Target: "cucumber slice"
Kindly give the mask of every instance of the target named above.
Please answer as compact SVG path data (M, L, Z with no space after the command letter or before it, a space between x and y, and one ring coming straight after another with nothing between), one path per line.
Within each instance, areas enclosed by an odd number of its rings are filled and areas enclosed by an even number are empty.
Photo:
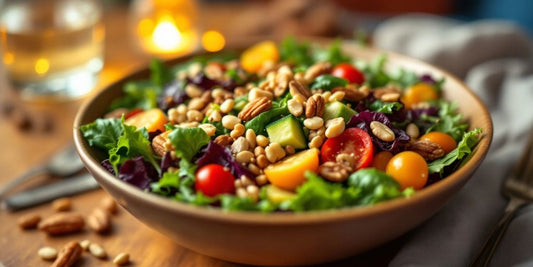
M345 123L348 123L352 117L352 116L356 114L356 111L355 111L341 102L336 101L334 102L328 103L325 108L324 117L323 119L326 121L332 119L339 117L341 117L344 119Z
M282 118L267 125L266 129L270 142L274 142L278 143L283 146L291 145L296 149L304 149L307 145L307 141L303 132L302 127L297 119L293 115L289 115Z

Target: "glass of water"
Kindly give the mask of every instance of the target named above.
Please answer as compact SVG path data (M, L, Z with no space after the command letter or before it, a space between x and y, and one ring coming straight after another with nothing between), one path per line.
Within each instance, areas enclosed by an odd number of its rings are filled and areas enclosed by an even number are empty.
M73 99L84 95L94 88L99 73L103 66L103 46L105 34L100 3L96 0L0 0L0 42L2 54L2 60L9 79L15 89L19 91L23 99L53 98L58 99Z

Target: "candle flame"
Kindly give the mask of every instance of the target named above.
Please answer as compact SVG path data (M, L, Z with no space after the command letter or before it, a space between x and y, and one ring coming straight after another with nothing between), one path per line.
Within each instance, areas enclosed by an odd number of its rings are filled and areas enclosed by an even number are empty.
M183 37L180 31L176 25L171 17L163 17L156 26L152 34L152 39L156 47L163 51L171 52L177 50L182 44Z

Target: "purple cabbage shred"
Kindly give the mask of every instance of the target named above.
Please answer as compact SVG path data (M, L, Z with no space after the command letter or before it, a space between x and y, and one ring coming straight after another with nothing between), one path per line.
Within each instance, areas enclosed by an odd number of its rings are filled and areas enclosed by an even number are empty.
M112 165L109 161L109 159L107 159L105 160L100 163L102 167L104 167L107 171L113 175L115 175L115 173Z
M431 85L434 85L438 82L429 74L423 74L423 75L419 77L420 81Z
M203 156L202 156L195 161L199 168L209 164L218 164L223 166L229 168L231 172L236 178L240 177L244 175L250 178L254 179L255 175L247 168L243 166L235 160L231 153L230 149L224 146L222 146L212 141L210 142L203 152Z
M119 179L126 182L131 184L143 190L146 190L150 188L150 183L157 181L159 176L157 170L149 163L144 160L142 156L138 156L133 159L125 161L122 165L119 170Z
M356 127L361 129L365 131L370 135L373 142L379 149L385 151L389 151L394 154L399 152L401 148L409 142L410 138L404 130L394 127L389 119L385 114L377 112L367 111L363 111L353 116L347 125L347 127ZM382 123L389 127L394 133L396 137L394 141L388 142L383 141L375 136L372 131L369 124L373 121L377 121Z
M164 86L162 96L158 98L158 107L163 110L167 110L180 104L185 102L189 98L185 92L184 87L184 83L177 80L175 80Z
M161 170L161 175L162 175L171 167L179 167L174 163L176 162L172 159L171 154L170 152L166 152L163 156L161 160L161 166L160 164Z

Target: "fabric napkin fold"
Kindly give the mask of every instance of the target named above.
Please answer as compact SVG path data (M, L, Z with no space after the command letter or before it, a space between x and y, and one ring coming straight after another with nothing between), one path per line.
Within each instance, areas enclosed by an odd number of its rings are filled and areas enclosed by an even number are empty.
M376 30L374 40L377 47L412 56L434 64L443 68L462 78L480 97L490 110L494 125L494 136L490 150L485 160L471 179L460 192L447 203L445 207L429 220L408 234L407 241L389 265L392 266L467 266L476 254L504 211L507 201L500 193L501 183L517 162L526 143L527 135L533 124L533 69L532 42L524 31L510 22L489 20L470 23L461 23L454 20L432 16L415 14L393 18L381 24ZM533 207L526 207L515 217L496 252L490 266L533 266Z

